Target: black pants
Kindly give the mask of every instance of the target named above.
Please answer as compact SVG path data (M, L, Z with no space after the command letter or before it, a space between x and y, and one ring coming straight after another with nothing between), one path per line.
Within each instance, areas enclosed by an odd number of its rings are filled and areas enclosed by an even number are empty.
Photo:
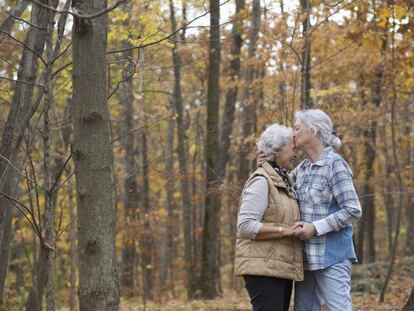
M249 275L245 275L244 278L247 290L253 307L253 311L288 311L289 307L292 290L292 280L270 277Z

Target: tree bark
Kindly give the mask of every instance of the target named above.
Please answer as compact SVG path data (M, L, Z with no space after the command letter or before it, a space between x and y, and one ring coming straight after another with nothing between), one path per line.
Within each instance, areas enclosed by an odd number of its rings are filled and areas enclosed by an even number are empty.
M221 50L219 21L220 19L220 0L210 0L210 32L209 55L208 89L207 100L207 116L206 151L206 177L205 212L202 253L202 270L200 283L201 287L201 296L208 299L216 297L220 295L220 246L219 242L220 230L219 222L220 208L220 202L217 195L219 182L217 177L218 171L218 163L217 152L219 145L218 127L219 115L219 100L220 54Z
M25 0L21 0L16 6L11 9L10 15L8 15L6 19L0 24L0 30L9 33L11 32L15 21L15 17L19 18L23 13L26 9L29 3L29 1Z
M73 26L73 106L74 140L72 146L72 152L75 165L78 229L79 269L79 289L78 293L80 310L115 311L119 309L119 287L115 253L115 217L113 208L112 195L113 190L111 160L110 123L107 100L107 14L93 19L85 19L75 18ZM103 10L107 8L107 2L103 0L92 1L73 1L72 8L85 14L89 14Z
M5 209L3 227L0 229L2 230L0 248L0 310L4 303L3 299L6 279L8 274L9 263L10 253L10 245L14 235L12 228L13 216L15 212L15 208L11 202L4 197L0 197L0 206ZM14 170L8 174L10 174L6 181L4 192L14 199L18 193L20 176ZM16 162L18 169L21 165L20 164L21 160L18 156Z
M46 264L46 251L44 245L41 245L39 251L38 258L35 266L36 268L34 275L33 281L33 285L30 291L26 304L26 311L37 311L42 310L42 298L43 290L46 284L46 270L45 272Z
M408 257L414 255L414 195L412 194L408 196L407 201L406 217L407 219L407 236L405 244L405 253ZM412 164L414 160L414 152L413 143L411 142L409 143L407 158L407 163L411 163L411 179L414 180L414 167ZM406 123L405 136L410 137L413 133L412 128L413 126L411 122ZM407 101L406 106L406 110L408 114L411 106L411 101Z
M25 42L25 45L31 49L24 48L17 75L17 80L22 80L30 83L16 83L14 87L14 91L11 108L8 114L0 142L0 154L3 156L0 160L0 176L3 176L9 164L3 157L7 159L12 163L17 151L18 140L16 142L16 134L24 132L28 124L23 120L27 113L29 112L33 93L34 85L38 63L39 56L43 53L46 37L46 29L53 19L53 14L48 10L41 8L37 5L33 3L30 22L44 28L40 29L30 26ZM4 209L0 209L0 225L3 220L3 213ZM42 0L42 3L49 4L49 0ZM5 183L0 183L0 189L1 191Z
M287 67L287 55L284 47L280 48L279 67L279 71L281 75L281 79L278 86L280 99L279 106L280 115L279 119L281 124L287 125L289 120L287 100L286 84L286 72L285 68ZM280 0L280 5L282 17L284 24L283 41L288 37L288 15L284 11L284 1Z
M121 284L127 296L132 295L135 286L134 277L134 270L136 258L135 238L135 234L136 221L139 198L134 171L135 173L137 166L135 159L135 152L133 128L134 118L134 110L133 106L134 102L133 85L133 77L135 66L133 59L133 50L129 49L131 45L128 39L122 43L122 47L127 50L123 52L122 58L128 60L123 70L123 78L126 79L121 86L121 99L120 103L123 110L123 115L124 119L123 126L123 139L125 174L129 177L125 180L124 187L124 215L126 227L123 240L122 259L122 269ZM124 22L124 26L129 27L131 16L132 3L126 3L121 6L124 13L128 14L128 18Z
M239 156L238 177L239 182L243 183L247 178L250 172L253 168L253 162L248 160L247 158L253 147L252 137L255 133L256 121L256 115L257 105L255 96L258 95L254 84L255 75L258 71L254 62L258 37L260 29L261 9L259 0L254 0L252 3L252 30L249 37L247 67L245 77L245 91L243 95L244 106L243 107L243 116L242 135L244 142L241 147Z
M178 46L177 41L174 41L172 51L172 57L174 69L174 83L173 100L175 107L177 124L178 152L179 167L181 178L180 177L182 203L183 207L184 231L184 252L186 260L186 282L187 296L189 299L193 298L195 290L194 281L194 258L192 250L192 217L193 209L191 203L191 195L188 175L187 160L187 156L184 119L183 112L182 94L181 87L181 69L182 63L181 56L178 50ZM170 11L171 31L174 32L177 30L177 24L175 16L173 1L170 0ZM177 35L173 35L173 39L177 39Z
M172 98L167 102L169 103L168 108L170 116L168 120L168 126L166 144L166 161L165 165L166 175L166 190L167 200L166 204L167 210L167 217L160 258L160 270L158 281L159 286L162 290L166 290L166 283L168 283L174 294L174 279L173 260L176 256L174 237L179 233L175 229L177 221L175 214L176 204L174 197L175 190L175 179L173 167L174 165L174 131L176 127L175 121L173 117L175 114L175 108Z
M72 311L76 311L76 273L77 251L77 246L76 242L77 236L76 227L73 222L69 229L69 240L70 264L70 275L69 310ZM70 220L72 222L75 220L76 214L74 203L73 192L73 183L71 177L68 181L68 189L67 187L68 195L68 204ZM68 168L67 172L67 176L69 176L71 172Z
M153 239L150 231L151 229L149 218L150 218L150 209L149 186L148 149L146 128L144 128L141 133L142 166L142 176L143 180L142 193L144 209L144 221L143 225L144 227L144 231L141 244L142 244L142 267L144 275L144 299L149 300L153 299L153 280L152 282L153 274L152 251ZM145 107L145 101L144 104Z
M234 19L231 32L232 36L230 56L230 63L228 71L228 75L230 76L230 86L226 93L224 111L220 124L220 152L218 172L220 180L226 183L226 168L230 158L229 149L231 142L231 138L235 116L236 104L239 90L241 62L240 58L242 45L243 43L241 31L243 25L241 20L238 20L242 11L244 10L245 4L245 0L236 0L236 7ZM230 229L230 235L231 245L234 245L236 232L233 224L235 220L233 213L232 204L227 207L229 217ZM234 277L234 267L233 260L231 260L231 279L233 285ZM229 257L234 259L234 247L229 247ZM223 200L222 195L220 194L219 201Z
M55 205L53 201L53 193L51 175L51 162L50 153L51 149L50 142L50 108L53 103L52 59L53 55L52 37L53 35L53 25L48 25L48 30L46 42L46 51L48 62L46 68L46 86L48 90L45 102L45 106L43 116L44 121L43 132L43 143L44 157L43 161L44 183L43 187L44 191L45 219L45 229L44 244L46 260L45 264L46 282L46 311L55 311L55 255L56 241L54 225L55 223Z
M404 306L402 310L403 311L410 311L414 310L414 285L413 287L407 301Z
M311 83L310 69L311 67L311 46L310 23L311 5L310 0L300 0L302 11L304 18L302 23L303 27L303 35L304 43L302 53L301 79L301 105L302 109L311 108L313 105L310 95Z
M245 0L236 0L235 21L233 22L232 29L230 59L230 64L228 74L230 77L230 83L231 85L226 93L224 111L220 124L220 151L219 166L218 170L221 178L225 177L225 169L229 159L229 152L228 152L231 140L231 137L235 115L235 108L239 89L241 61L240 58L242 45L243 43L241 31L242 23L239 19L241 13L245 6Z
M392 273L397 253L397 249L400 230L401 218L404 202L404 195L405 189L401 173L402 169L400 163L398 153L399 153L399 149L397 141L396 133L398 129L396 122L398 115L398 102L396 80L396 68L395 45L395 37L396 27L394 5L392 7L392 15L393 19L391 37L391 67L390 82L392 90L391 109L391 133L392 151L394 166L396 170L396 175L398 184L399 196L396 222L396 226L391 257L387 273L380 296L380 302L384 302L386 290Z

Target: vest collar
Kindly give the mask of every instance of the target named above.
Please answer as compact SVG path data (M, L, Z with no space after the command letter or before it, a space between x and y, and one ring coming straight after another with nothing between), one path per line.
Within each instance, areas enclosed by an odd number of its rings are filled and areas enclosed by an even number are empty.
M263 165L262 163L262 168L266 171L267 175L271 178L275 186L282 188L287 188L286 184L285 183L282 178L278 175L273 167L267 162L266 161ZM289 176L288 177L289 181L293 186L293 183Z

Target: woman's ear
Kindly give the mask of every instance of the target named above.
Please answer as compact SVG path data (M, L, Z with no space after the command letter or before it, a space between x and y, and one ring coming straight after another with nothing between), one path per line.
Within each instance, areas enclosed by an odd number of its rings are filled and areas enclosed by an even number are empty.
M314 133L311 133L312 138L315 139L317 138L318 133L320 133L320 128L315 126L312 131Z

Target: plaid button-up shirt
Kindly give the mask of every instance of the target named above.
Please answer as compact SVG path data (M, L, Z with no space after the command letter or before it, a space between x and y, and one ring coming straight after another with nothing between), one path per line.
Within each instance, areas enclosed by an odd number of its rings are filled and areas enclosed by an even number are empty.
M327 254L332 254L332 249L330 252L326 251L327 239L331 239L330 243L343 243L343 239L338 239L338 235L328 233L348 229L352 237L352 222L361 217L361 207L353 183L351 170L347 163L337 154L333 151L331 147L327 147L323 152L315 163L311 163L308 159L303 160L292 172L292 177L296 184L296 188L299 199L302 221L314 224L318 235L304 242L304 266L306 270L312 270L323 269L339 258L326 258ZM354 255L353 245L347 246L351 248ZM348 258L355 261L357 258Z

